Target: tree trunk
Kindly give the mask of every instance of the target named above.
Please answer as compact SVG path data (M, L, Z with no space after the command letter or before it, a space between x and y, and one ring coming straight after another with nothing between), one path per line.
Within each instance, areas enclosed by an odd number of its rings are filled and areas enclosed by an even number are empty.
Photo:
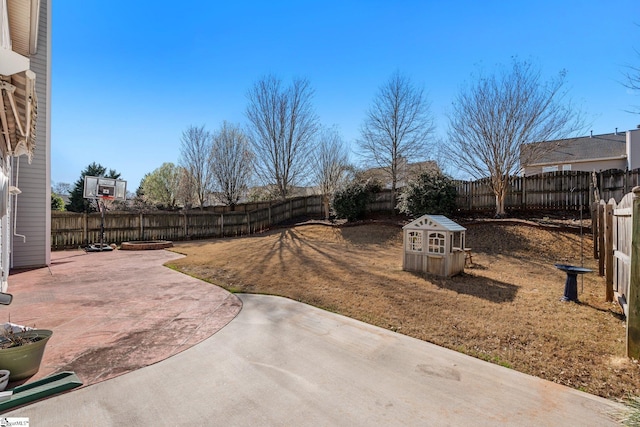
M330 216L330 208L329 197L328 195L324 195L323 198L323 202L325 213L325 220L328 220Z
M496 215L497 217L505 215L505 206L504 208L506 194L505 194L504 190L500 191L496 191L495 193L496 201Z

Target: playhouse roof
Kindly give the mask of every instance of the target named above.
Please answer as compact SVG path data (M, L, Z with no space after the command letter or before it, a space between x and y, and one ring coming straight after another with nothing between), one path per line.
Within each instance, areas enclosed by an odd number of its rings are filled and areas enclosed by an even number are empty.
M403 229L424 229L456 232L467 230L465 228L443 215L424 215L404 226Z

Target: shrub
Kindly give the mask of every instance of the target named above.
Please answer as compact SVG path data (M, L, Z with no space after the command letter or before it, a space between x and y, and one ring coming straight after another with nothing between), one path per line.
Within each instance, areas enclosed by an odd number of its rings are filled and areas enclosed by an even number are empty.
M51 195L51 210L54 211L65 211L65 203L62 197L52 192Z
M333 198L333 207L336 217L341 218L345 218L349 221L354 221L363 218L366 212L367 204L373 200L373 195L380 191L380 185L373 181L369 180L365 182L354 181L342 189L336 192Z
M425 214L437 214L448 215L454 212L456 208L456 190L451 179L441 173L423 172L417 179L410 181L405 189L399 198L400 200L397 208L402 212L414 217L418 217Z

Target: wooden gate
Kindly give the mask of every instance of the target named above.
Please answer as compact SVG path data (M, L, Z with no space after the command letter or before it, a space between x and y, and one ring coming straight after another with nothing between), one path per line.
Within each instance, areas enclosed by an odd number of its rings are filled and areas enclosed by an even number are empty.
M614 295L623 310L627 320L627 337L626 341L627 356L636 359L640 359L640 187L635 187L632 192L624 196L618 205L613 198L607 203L601 202L597 209L597 219L594 223L594 244L595 252L599 259L600 275L606 275L607 294L607 301L612 301Z
M628 303L631 265L631 248L633 217L632 218L633 193L629 193L616 205L615 200L611 198L608 205L613 207L612 234L612 246L613 261L612 266L613 290L626 316L628 316ZM602 259L606 258L606 250L604 256L600 255ZM609 245L605 244L605 248Z

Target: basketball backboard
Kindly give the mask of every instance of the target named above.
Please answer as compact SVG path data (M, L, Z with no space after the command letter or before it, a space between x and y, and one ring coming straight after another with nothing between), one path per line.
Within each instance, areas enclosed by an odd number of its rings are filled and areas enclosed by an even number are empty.
M126 181L110 178L87 176L84 177L84 192L83 197L89 199L126 200Z

